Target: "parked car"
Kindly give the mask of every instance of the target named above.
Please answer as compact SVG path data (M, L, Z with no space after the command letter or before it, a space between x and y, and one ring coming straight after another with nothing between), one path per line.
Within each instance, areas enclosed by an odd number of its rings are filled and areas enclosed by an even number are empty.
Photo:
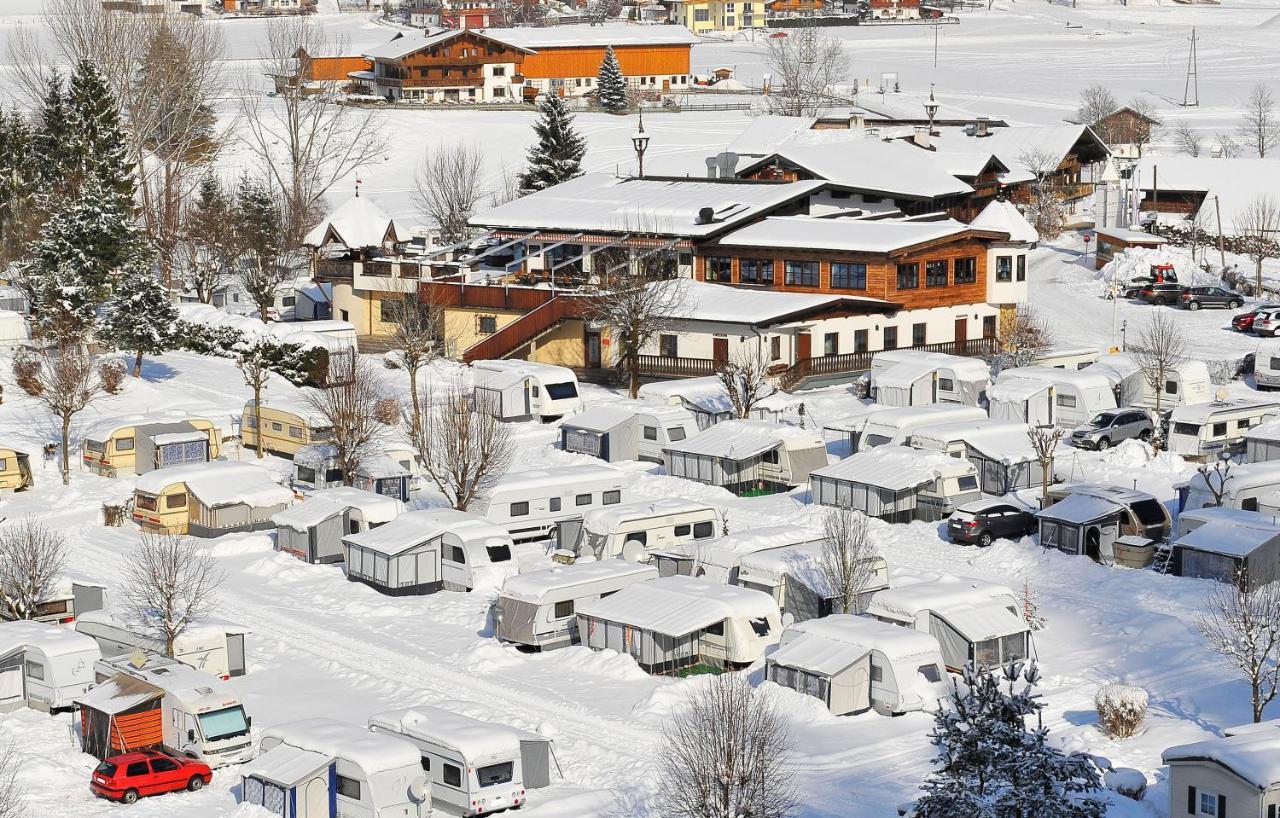
M1194 311L1204 307L1222 307L1232 309L1236 309L1243 305L1244 299L1241 294L1215 286L1195 286L1185 288L1181 294L1179 304L1188 309Z
M1258 313L1254 320L1251 328L1254 333L1260 336L1271 337L1276 337L1278 331L1280 331L1280 309L1275 310L1263 311Z
M93 772L90 787L97 796L130 804L135 803L139 797L157 795L181 790L198 791L212 780L212 772L208 765L199 760L156 752L144 751L127 753L108 758L100 763Z
M1037 530L1037 520L1031 512L1000 500L988 499L971 502L960 506L949 516L946 533L953 542L987 547L997 538L1019 538Z
M1233 316L1232 321L1232 328L1237 331L1242 332L1247 332L1251 330L1256 317L1260 313L1280 309L1280 303L1265 303L1256 305L1252 308L1246 311Z
M1072 432L1071 443L1078 448L1104 450L1124 440L1131 439L1149 440L1153 434L1154 424L1149 414L1145 410L1134 408L1123 408L1099 413L1088 422Z
M1158 283L1144 285L1138 293L1138 298L1148 304L1159 306L1179 301L1184 287L1175 283Z
M1172 265L1166 264L1152 264L1148 275L1141 275L1133 277L1129 282L1124 294L1127 297L1137 297L1141 289L1147 285L1165 283L1178 284L1178 277Z

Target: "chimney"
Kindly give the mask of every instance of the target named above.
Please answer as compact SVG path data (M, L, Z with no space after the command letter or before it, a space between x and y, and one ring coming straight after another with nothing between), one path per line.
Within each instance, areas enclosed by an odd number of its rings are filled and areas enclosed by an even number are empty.
M927 150L932 150L931 137L929 130L926 126L914 126L913 142L918 146Z
M707 179L717 179L718 157L714 156L709 156L705 158L706 172Z
M853 112L849 115L848 128L851 130L862 130L866 127L865 115L861 113Z
M977 131L977 126L976 122L967 122L964 127L964 132L966 136L972 137L976 135Z
M714 220L714 209L711 207L703 207L698 210L697 224L711 224Z
M719 170L719 177L722 179L731 179L736 177L736 167L739 158L736 153L725 151L717 155L716 159Z
M985 116L978 116L976 124L976 137L985 137L990 135L989 127L989 117Z

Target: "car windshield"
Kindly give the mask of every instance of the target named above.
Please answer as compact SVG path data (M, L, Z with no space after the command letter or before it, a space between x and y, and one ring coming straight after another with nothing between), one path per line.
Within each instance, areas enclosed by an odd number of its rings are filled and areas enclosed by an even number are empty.
M95 772L109 778L110 777L114 776L117 769L117 765L109 761L103 761L95 768Z
M545 388L549 397L554 400L559 400L572 399L578 396L576 385L572 382L547 384Z
M1090 421L1090 426L1097 428L1103 428L1108 427L1113 423L1115 416L1113 413L1104 412L1097 415Z
M215 741L247 734L249 730L243 707L238 705L231 707L198 715L199 722L206 741Z

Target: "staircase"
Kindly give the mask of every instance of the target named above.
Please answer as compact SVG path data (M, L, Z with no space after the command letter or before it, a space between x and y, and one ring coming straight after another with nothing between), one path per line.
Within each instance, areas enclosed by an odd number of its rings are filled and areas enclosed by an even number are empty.
M504 358L523 346L534 341L567 319L581 318L584 312L584 298L577 296L556 296L470 347L463 352L462 359L466 364L479 360L490 360Z

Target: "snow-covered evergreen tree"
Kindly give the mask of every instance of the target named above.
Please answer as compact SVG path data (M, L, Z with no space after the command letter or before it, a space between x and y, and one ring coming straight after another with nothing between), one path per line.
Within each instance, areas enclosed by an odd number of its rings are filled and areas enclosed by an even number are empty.
M71 169L74 165L72 144L73 136L67 104L65 84L61 75L55 72L48 78L42 105L38 115L38 127L34 136L35 148L34 155L36 172L42 196L49 202L59 201L74 189Z
M123 272L117 279L111 296L105 304L104 316L98 334L103 341L118 350L135 353L132 375L139 378L144 354L158 354L174 348L178 312L160 281L146 268L133 267Z
M523 193L530 193L550 187L581 175L581 161L586 151L586 143L573 127L573 118L559 97L553 94L545 96L539 106L539 120L533 125L538 140L529 149L526 168L519 178L519 187Z
M628 106L626 81L612 46L608 46L598 72L597 83L597 99L600 106L612 113L623 112Z
M38 224L37 220L39 180L36 174L35 132L21 113L0 111L0 269L23 256Z
M283 240L285 228L283 210L266 185L247 175L241 178L237 191L233 215L235 234L234 254L239 263L237 271L241 285L258 309L260 319L266 321L268 307L272 307L280 287L292 274L285 262Z
M135 185L128 150L119 114L119 103L92 60L83 59L78 62L68 88L68 121L74 170L80 176L82 184L89 176L96 177L103 193L120 198L122 208L133 208Z

